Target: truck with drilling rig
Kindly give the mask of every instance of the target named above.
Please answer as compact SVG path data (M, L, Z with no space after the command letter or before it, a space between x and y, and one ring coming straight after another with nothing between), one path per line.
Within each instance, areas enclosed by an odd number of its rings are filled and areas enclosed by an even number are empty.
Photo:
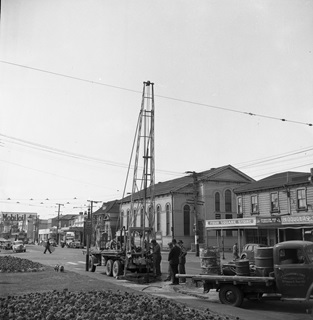
M245 299L255 299L259 300L263 299L278 299L282 301L292 300L307 303L310 309L313 296L313 241L298 241L286 241L267 248L261 247L257 249L255 257L255 264L249 264L249 260L240 260L236 261L235 268L232 274L229 268L220 268L219 274L207 274L189 275L177 274L176 277L181 278L190 278L196 283L201 282L206 293L214 288L219 294L220 303L240 307Z
M137 277L150 275L151 278L153 271L152 257L150 253L150 239L152 232L152 228L131 227L127 230L123 229L117 232L117 235L115 239L109 242L105 249L99 250L94 249L89 251L89 271L94 272L97 266L105 266L106 275L116 277L123 275L127 277L130 274L137 275Z

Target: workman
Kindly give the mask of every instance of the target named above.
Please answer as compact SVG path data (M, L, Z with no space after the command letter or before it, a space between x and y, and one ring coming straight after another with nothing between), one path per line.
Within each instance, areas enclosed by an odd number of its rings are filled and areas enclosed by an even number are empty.
M160 246L156 241L154 238L153 240L151 240L152 247L153 263L154 274L156 277L160 277L161 275L161 268L160 266L162 258L161 255L161 250Z

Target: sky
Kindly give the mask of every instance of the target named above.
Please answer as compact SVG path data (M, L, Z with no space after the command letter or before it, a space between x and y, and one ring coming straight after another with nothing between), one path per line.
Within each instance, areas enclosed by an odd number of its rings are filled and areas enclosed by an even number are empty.
M84 212L91 200L103 202L122 198L124 190L132 191L125 183L142 97L143 81L154 82L155 120L155 166L156 182L166 181L185 175L186 170L199 172L229 164L256 180L280 172L290 171L309 172L313 165L313 115L313 55L313 0L170 0L149 1L77 0L2 0L0 27L0 211L36 212L44 219L56 216L60 204L61 214ZM94 208L100 207L101 202L94 202Z

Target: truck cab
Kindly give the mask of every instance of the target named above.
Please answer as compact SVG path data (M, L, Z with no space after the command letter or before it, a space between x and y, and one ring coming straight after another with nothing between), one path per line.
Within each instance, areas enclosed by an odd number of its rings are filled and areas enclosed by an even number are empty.
M274 254L273 258L274 264L274 272L278 291L282 296L282 298L304 298L311 294L311 290L313 282L313 242L305 241L288 241L279 243L274 246Z

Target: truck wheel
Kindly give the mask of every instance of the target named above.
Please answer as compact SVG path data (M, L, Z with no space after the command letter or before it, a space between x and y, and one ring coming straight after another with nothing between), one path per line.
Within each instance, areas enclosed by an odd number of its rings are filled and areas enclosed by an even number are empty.
M219 294L219 298L222 304L224 304L231 305L236 307L240 307L243 301L244 295L243 297L243 292L237 287L233 285L225 285L220 288Z
M115 260L113 264L113 269L112 271L113 277L116 277L121 274L122 269L121 262L119 260Z
M106 273L108 276L112 276L113 272L113 260L109 259L107 262L106 267Z

